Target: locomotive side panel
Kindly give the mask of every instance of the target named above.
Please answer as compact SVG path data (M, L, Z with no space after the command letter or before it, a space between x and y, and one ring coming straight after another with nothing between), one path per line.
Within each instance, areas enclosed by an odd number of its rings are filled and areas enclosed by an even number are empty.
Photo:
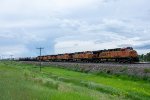
M52 55L51 59L52 61L56 61L57 59L57 55Z
M58 54L60 55L56 55L58 56L56 57L58 61L62 61L63 59L63 55L62 54Z
M139 60L138 59L138 55L136 51L131 48L124 48L120 49L114 49L108 50L96 51L94 52L94 56L93 56L97 62L98 59L98 63L100 61L109 61L124 62L138 62Z
M63 56L63 60L68 61L72 60L73 58L72 59L72 54L64 54Z
M48 61L48 56L43 56L42 61Z
M76 61L87 61L85 62L89 61L92 61L93 57L93 53L91 51L87 51L85 52L75 53L73 56L73 60Z
M83 56L85 60L86 59L92 59L93 57L93 53L89 51L87 52L85 52Z

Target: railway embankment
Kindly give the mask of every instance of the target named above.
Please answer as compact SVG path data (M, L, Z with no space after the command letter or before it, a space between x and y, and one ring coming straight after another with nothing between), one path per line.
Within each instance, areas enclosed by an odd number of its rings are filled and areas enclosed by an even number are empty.
M143 63L141 64L125 64L109 63L76 63L70 62L72 63L68 62L42 62L42 65L45 66L50 66L48 65L61 68L65 68L65 69L78 71L87 73L91 72L89 73L106 73L110 74L123 75L127 75L139 77L144 78L148 78L149 80L150 76L150 64ZM40 64L40 62L32 62L30 61L26 62L26 61L22 63L35 64Z

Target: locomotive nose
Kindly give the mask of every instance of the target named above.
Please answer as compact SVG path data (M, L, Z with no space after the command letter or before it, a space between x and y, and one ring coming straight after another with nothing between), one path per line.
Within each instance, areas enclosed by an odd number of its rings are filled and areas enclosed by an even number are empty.
M133 50L134 51L130 51L130 57L134 60L132 61L139 62L139 58L137 52Z
M138 56L137 52L133 50L134 51L130 51L130 56L133 57L137 57Z

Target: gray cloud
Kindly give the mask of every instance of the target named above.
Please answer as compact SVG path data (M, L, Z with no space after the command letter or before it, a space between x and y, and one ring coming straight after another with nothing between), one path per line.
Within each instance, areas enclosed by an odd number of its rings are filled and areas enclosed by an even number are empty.
M149 7L150 2L147 0L86 0L71 0L71 2L68 2L69 0L16 0L10 1L12 0L1 0L0 3L0 46L5 48L3 54L9 54L13 53L14 55L23 56L34 56L38 54L35 48L39 46L45 47L44 54L50 54L71 51L80 51L88 49L92 50L118 47L131 46L135 47L137 50L144 49L149 49L148 41L150 37L150 26L149 13L150 5ZM16 52L18 47L18 53ZM14 49L10 48L14 47ZM146 51L142 51L145 53Z
M144 44L140 46L136 46L135 48L138 49L150 49L150 44Z

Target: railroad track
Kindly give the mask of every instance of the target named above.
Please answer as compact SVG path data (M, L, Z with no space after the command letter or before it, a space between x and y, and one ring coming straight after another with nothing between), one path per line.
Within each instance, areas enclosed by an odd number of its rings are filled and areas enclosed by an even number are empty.
M71 63L84 64L112 64L117 65L115 64L120 65L128 65L141 64L148 64L149 66L150 62L142 62L128 63L123 63L109 62L98 63L92 62L53 62L56 63Z
M112 66L113 67L118 66L123 67L121 66L132 67L143 67L150 68L150 62L146 62L142 63L144 62L132 63L133 64L125 63L114 63L108 62L110 63L106 62L108 63L104 62L106 63L92 63L78 62L42 62L43 65L52 65L50 64L59 65L79 65L83 66L81 65L86 66L84 65L89 66ZM33 63L39 63L41 62L33 61ZM29 62L31 62L30 60Z
M137 64L150 64L150 62L137 62L139 63L134 63Z

